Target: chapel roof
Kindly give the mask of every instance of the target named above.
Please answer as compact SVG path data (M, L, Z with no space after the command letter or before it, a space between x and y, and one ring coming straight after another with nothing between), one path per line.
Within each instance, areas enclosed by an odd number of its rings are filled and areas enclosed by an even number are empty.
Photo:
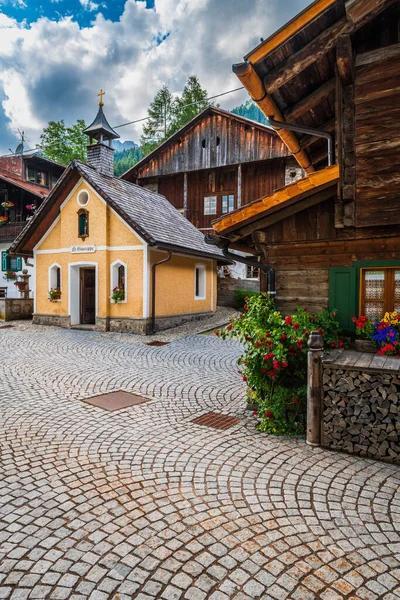
M185 254L207 257L229 263L218 249L212 248L205 243L203 234L180 213L170 203L164 196L127 181L121 179L100 174L92 167L75 159L70 165L39 209L33 218L19 235L10 249L11 253L29 255L59 213L61 203L67 195L65 190L69 190L78 182L81 177L97 192L122 219L150 245L160 249L171 250Z

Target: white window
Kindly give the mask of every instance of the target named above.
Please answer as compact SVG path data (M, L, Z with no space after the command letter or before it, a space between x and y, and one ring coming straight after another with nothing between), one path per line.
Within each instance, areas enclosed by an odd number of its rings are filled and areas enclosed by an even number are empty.
M222 195L222 213L226 213L231 212L235 209L235 198L233 194L229 194L225 195Z
M119 297L118 302L127 302L127 265L121 261L116 261L111 264L111 271L110 276L111 284L110 297L112 298L114 292L117 288L120 293L116 296Z
M216 196L208 196L204 198L204 214L207 215L212 215L216 214L217 198Z
M204 265L196 265L195 270L195 300L204 300L206 297L206 269Z
M86 190L82 190L78 193L77 200L79 206L86 206L89 202L90 197L88 191Z
M249 279L258 279L259 277L259 269L258 267L248 266L247 264L246 269L246 278Z
M54 298L60 300L61 296L62 287L61 274L61 266L55 263L49 267L49 276L48 281L49 293L51 290L55 293L53 294Z

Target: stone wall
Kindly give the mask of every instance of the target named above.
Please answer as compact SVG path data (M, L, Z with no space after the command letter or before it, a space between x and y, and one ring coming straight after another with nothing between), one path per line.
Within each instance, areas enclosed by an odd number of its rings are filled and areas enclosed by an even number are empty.
M33 299L14 298L2 298L0 301L0 319L7 321L13 320L28 319L32 317L34 301Z
M369 370L342 367L333 365L324 365L323 374L323 407L322 430L322 445L362 456L389 461L400 465L400 380L399 373L392 370L386 373L383 369Z
M249 291L260 291L260 281L257 279L238 279L230 277L218 278L217 305L222 306L235 307L234 293L237 289L241 289Z

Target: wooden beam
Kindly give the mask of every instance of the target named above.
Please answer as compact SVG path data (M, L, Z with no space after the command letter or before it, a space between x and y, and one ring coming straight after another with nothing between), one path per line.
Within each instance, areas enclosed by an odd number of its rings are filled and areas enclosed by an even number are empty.
M279 121L283 121L284 119L282 114L271 97L266 92L263 84L251 63L241 63L237 65L233 65L233 71L237 76L243 85L265 116L270 116ZM291 131L281 130L277 131L279 136L285 144L290 152L295 155L295 158L300 166L304 169L307 174L311 174L315 170L306 152L301 149L297 136Z
M236 241L245 237L251 234L255 231L261 230L267 228L272 225L324 201L334 196L336 192L336 186L331 186L326 189L318 192L310 197L303 199L300 198L290 205L282 208L276 212L265 217L257 219L254 223L247 225L239 230L232 238Z
M350 36L348 35L338 37L336 53L336 60L338 73L339 77L344 85L352 84L354 80L354 62L352 45Z
M317 0L284 26L244 58L254 64L263 58L298 32L306 25L316 18L331 6L337 2L337 0Z
M329 80L320 86L312 93L305 97L285 111L284 115L286 120L289 121L295 120L300 116L311 109L324 100L335 90L335 79L334 77Z
M348 22L346 17L344 17L324 31L305 46L295 53L264 77L264 84L269 95L276 91L312 64L319 58L326 55L326 53L336 46L337 41L342 34L348 30Z
M242 165L240 164L238 165L237 176L237 208L241 207L242 203Z
M391 58L400 57L400 44L395 44L390 46L379 48L375 50L357 55L356 60L356 67L359 67L383 61Z
M345 5L346 13L350 22L354 24L355 28L358 29L380 14L382 11L399 0L346 0Z

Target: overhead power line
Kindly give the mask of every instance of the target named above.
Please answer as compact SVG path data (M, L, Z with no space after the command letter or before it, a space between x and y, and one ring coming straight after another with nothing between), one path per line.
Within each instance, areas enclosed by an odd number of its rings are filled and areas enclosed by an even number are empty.
M204 100L202 100L190 103L183 106L182 108L184 108L199 104L205 101L209 101L231 93L239 91L245 88L242 86L240 87L226 91L222 93L212 96L209 97ZM119 125L113 126L114 129L119 128L147 120L151 117L146 116L148 117L145 117L128 122Z

